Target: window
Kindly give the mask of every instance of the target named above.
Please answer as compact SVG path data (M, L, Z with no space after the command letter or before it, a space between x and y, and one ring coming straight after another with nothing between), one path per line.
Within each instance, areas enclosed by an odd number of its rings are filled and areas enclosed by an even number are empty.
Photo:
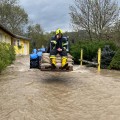
M5 34L5 43L7 40L7 36Z
M2 40L2 33L0 33L0 43Z
M11 45L16 46L16 40L13 38L11 38Z
M17 46L20 46L20 40L17 40Z

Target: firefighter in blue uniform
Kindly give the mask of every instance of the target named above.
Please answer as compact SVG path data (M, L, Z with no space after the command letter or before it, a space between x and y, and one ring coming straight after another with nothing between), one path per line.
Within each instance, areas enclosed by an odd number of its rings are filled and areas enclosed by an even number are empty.
M68 66L67 59L67 50L66 52L67 46L67 42L65 38L63 38L63 34L61 29L57 29L56 32L55 39L53 40L51 40L51 48L50 55L51 63L53 68L56 68L56 55L59 53L62 58L62 62L61 60L62 66L60 66L64 69L65 68Z

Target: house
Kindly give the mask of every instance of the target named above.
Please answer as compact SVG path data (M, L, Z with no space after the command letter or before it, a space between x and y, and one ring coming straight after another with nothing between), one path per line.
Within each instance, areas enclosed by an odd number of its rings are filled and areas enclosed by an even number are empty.
M30 49L29 42L30 44L30 39L25 37L16 35L12 33L3 26L0 24L0 42L2 42L9 43L9 44L14 46L16 54L17 55L28 55L29 53L29 47Z

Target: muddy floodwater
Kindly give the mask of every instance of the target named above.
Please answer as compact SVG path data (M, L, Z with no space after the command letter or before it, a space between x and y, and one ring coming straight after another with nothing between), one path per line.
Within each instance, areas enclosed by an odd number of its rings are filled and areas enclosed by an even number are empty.
M17 58L13 65L9 66L0 76L0 120L120 120L120 71L114 71L102 70L101 73L97 73L97 69L93 68L89 68L78 66L74 66L74 71L70 72L61 72L41 71L37 69L29 69L29 56L25 56L23 57L17 57Z

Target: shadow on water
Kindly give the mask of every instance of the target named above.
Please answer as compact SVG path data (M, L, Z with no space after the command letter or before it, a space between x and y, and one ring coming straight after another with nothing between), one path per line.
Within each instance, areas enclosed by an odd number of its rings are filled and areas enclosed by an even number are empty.
M68 77L55 74L55 75L48 76L42 80L42 83L53 84L51 83L62 84L67 84L70 78Z
M68 81L66 78L56 77L57 78L53 77L49 77L49 78L42 79L44 80L41 82L45 83L49 83L49 84L53 83L57 83L62 84L63 83L67 83Z

